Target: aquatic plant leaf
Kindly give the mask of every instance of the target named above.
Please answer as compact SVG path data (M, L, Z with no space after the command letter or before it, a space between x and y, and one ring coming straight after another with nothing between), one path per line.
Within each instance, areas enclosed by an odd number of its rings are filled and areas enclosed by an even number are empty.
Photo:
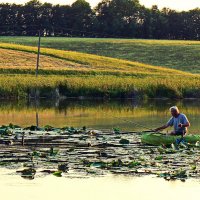
M56 156L58 154L59 150L55 150L52 146L50 149L50 153L49 151L50 155L51 156Z
M32 156L40 156L40 152L34 151L33 150Z
M26 179L30 179L30 180L34 179L35 173L36 175L36 170L32 168L28 168L20 171L17 171L17 173L21 173L21 177Z
M113 128L114 133L116 134L120 134L120 129L118 128Z
M104 162L94 162L92 163L91 163L90 167L103 168L104 168L108 165Z
M62 171L57 171L52 174L57 177L62 177Z
M162 160L163 158L163 156L159 156L155 157L155 160Z
M196 165L192 165L191 168L191 170L196 170L197 166Z
M137 166L140 166L141 164L141 162L135 161L131 162L128 164L128 166L129 168L133 168Z
M114 160L110 163L109 164L113 167L122 167L124 164L121 159L117 159L119 160Z
M82 127L83 131L87 131L87 127L85 126Z
M130 141L127 139L122 139L118 142L121 144L126 145L130 144Z
M68 171L69 167L68 168L68 164L61 164L59 165L58 166L58 171L60 171L64 172Z

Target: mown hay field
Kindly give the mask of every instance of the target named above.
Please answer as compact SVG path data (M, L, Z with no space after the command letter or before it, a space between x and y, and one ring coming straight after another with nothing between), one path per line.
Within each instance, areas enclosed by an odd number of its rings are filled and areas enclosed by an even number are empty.
M156 66L161 66L176 69L193 73L200 73L200 41L159 40L151 40L129 39L114 39L78 38L48 37L42 37L42 47L52 48L57 49L64 50L68 50L92 54L133 61ZM33 46L37 46L38 37L0 37L0 42L14 43Z
M42 48L41 50L41 54L53 58L58 58L67 61L75 63L81 65L81 67L80 68L98 71L104 71L112 72L116 71L125 72L130 72L130 74L154 74L163 75L163 73L165 73L164 75L174 74L181 75L190 75L190 73L183 72L179 70L175 70L162 67L149 65L137 62L135 62L119 59L101 56L77 52L60 50L48 48ZM4 43L0 43L0 48L8 50L21 51L36 54L37 52L37 48L28 46L11 44ZM55 64L55 69L61 67L61 69L63 65L60 66ZM21 66L23 66L23 62L22 61ZM76 65L74 68L77 69ZM46 68L49 69L49 67Z

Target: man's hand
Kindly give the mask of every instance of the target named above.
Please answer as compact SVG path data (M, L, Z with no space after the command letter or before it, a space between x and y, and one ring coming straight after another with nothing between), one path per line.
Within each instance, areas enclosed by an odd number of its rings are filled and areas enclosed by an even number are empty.
M180 123L178 126L180 128L184 127L182 126L184 125Z
M167 124L163 126L158 128L154 129L155 132L161 131L169 127Z

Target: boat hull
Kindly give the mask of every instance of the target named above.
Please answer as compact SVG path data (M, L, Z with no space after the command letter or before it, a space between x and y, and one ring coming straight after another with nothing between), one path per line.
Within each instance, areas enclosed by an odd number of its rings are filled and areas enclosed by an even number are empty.
M169 145L176 142L176 139L180 139L182 137L180 136L175 136L167 135L156 133L150 133L146 134L143 134L141 137L141 142L145 144L154 145L160 145L164 144L165 145ZM194 144L198 141L200 141L200 135L188 135L184 137L184 139L187 143Z

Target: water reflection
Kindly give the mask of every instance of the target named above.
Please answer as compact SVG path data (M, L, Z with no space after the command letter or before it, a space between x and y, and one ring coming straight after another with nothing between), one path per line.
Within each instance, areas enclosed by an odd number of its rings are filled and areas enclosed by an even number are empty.
M200 132L200 100L184 100L180 101L160 100L138 101L140 100L112 100L108 101L102 100L85 100L69 99L64 101L42 100L37 102L33 101L1 101L0 106L0 124L6 124L11 123L18 124L22 126L34 125L38 123L41 127L48 124L59 127L64 126L72 126L79 127L84 126L103 129L112 129L114 126L124 130L141 130L142 128L135 124L140 124L146 127L153 128L158 126L166 122L170 116L169 107L173 105L177 105L181 111L188 115L192 125L190 129L191 134ZM129 123L125 120L133 121L134 124Z

